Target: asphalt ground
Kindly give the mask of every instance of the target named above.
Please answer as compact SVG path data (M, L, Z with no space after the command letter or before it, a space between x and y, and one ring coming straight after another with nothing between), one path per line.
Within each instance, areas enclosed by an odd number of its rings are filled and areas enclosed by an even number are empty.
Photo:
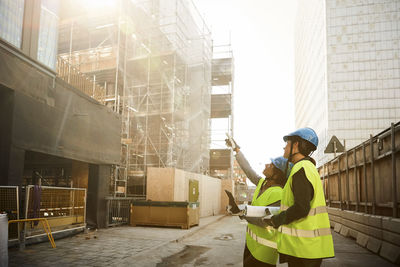
M140 226L136 227L124 226L95 230L56 240L56 248L52 248L49 241L27 246L22 252L17 248L9 248L9 266L155 266L159 267L182 266L242 266L242 258L245 241L245 233L246 223L235 217L218 215L200 219L200 225L187 230L177 228L149 227ZM322 267L351 267L355 266L376 267L396 266L377 255L357 245L354 239L344 237L332 231L335 249L335 258L323 260ZM288 266L285 264L278 264L279 267Z

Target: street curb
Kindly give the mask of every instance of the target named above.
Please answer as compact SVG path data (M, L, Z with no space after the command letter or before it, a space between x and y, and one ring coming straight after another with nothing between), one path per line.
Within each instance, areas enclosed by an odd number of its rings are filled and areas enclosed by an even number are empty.
M206 227L212 224L221 220L227 216L228 215L223 215L221 216L215 220L212 221L206 224L197 226L197 227L192 230L194 231L189 232L186 234L174 240L169 241L170 243L174 242L176 243L180 242L184 239L189 237L193 235L197 232Z

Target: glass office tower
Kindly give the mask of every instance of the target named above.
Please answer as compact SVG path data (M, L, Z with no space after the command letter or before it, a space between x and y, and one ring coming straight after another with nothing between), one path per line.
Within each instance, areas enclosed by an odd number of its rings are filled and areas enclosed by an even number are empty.
M342 143L345 139L346 148L351 148L369 138L370 134L376 134L389 127L391 122L396 122L400 120L400 69L399 65L400 43L400 1L396 0L376 1L378 0L361 1L327 0L323 1L313 0L300 0L296 27L296 127L309 126L315 128L320 138L316 159L320 165L333 156L322 153L332 136L336 135Z

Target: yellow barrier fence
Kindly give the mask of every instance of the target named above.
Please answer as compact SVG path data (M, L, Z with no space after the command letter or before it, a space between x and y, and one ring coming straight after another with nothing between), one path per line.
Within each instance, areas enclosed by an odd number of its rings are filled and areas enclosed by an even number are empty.
M34 218L32 219L28 219L10 220L9 219L8 224L14 223L27 222L38 221L42 222L43 227L46 233L53 248L57 248L56 247L53 236L52 237L51 229L48 222L46 218Z

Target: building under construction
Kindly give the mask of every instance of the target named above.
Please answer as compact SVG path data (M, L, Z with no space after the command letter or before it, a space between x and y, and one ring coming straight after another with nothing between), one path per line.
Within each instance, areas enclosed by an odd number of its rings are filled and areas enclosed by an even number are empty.
M121 164L115 166L111 184L111 192L121 196L145 196L146 167L173 167L196 173L210 173L210 123L211 113L217 114L211 111L211 92L213 81L232 85L232 58L224 60L215 61L213 66L213 50L210 32L202 18L191 1L175 0L162 1L156 0L135 1L121 0L114 3L92 2L90 6L86 6L84 1L69 0L62 2L60 17L58 52L60 58L58 62L58 73L66 81L73 83L73 73L83 73L96 82L96 88L85 88L85 92L121 115L122 119L121 148ZM228 94L217 96L224 101L212 109L225 109L218 115L232 118L231 109L231 89ZM232 169L231 151L226 149L225 165L219 168Z
M234 170L232 150L227 148L225 144L226 133L233 136L233 80L233 68L234 64L232 51L230 45L214 45L213 48L212 73L212 84L211 107L211 127L210 162L210 175L215 177L226 178L232 178Z

